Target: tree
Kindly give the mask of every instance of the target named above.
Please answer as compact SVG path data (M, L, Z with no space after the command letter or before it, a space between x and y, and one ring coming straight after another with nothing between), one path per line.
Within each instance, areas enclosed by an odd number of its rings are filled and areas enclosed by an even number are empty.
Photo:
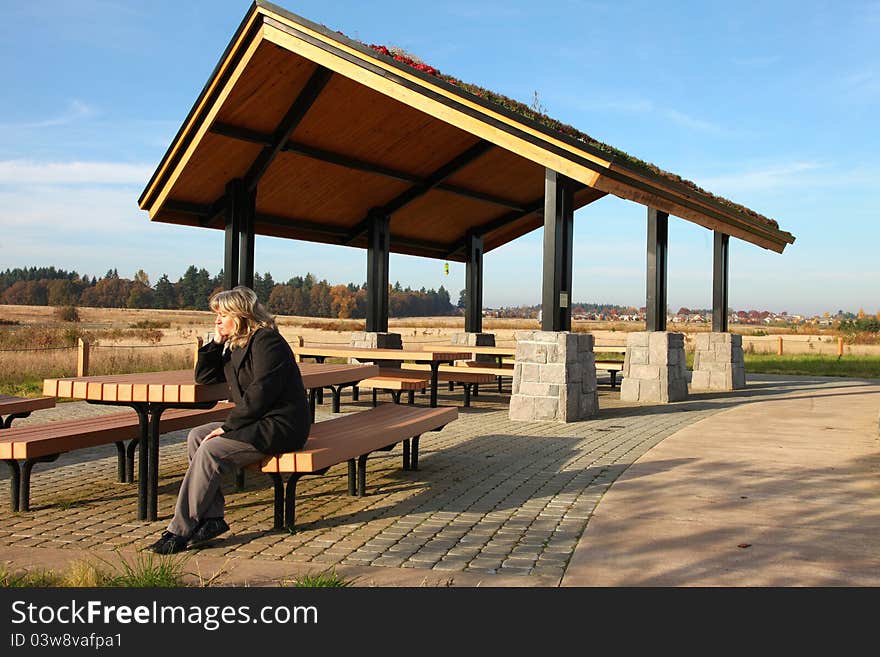
M460 292L459 301L458 299L457 307L460 309L465 309L467 300L467 290L463 288Z
M177 293L174 286L170 281L167 274L163 274L155 286L154 295L154 301L155 307L162 309L176 309L178 305Z

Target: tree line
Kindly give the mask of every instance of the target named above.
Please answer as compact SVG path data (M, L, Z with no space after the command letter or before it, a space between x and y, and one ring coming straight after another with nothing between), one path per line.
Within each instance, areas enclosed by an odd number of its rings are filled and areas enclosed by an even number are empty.
M17 305L30 305L207 310L209 296L223 288L223 270L213 276L205 269L191 265L177 281L173 283L165 273L153 286L144 270L137 271L132 279L120 277L116 269L111 269L102 277L91 277L53 267L35 267L10 269L0 272L0 303ZM268 272L264 275L255 272L253 289L270 312L277 314L346 319L365 318L367 299L366 284L353 283L333 285L312 275L296 276L284 283L276 283ZM438 290L421 288L417 290L401 286L399 282L389 287L389 315L396 317L453 315L460 311L451 304L449 292L441 285Z

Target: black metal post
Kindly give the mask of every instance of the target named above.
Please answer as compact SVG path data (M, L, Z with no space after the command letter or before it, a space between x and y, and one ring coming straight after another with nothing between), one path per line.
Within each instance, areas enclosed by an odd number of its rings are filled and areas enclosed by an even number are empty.
M729 252L729 236L715 230L714 235L713 280L713 297L712 328L713 332L728 332L728 274Z
M239 263L240 251L239 242L241 230L241 210L242 204L241 200L245 193L244 182L240 179L233 179L228 182L226 186L225 198L226 202L225 219L224 264L224 289L230 289L238 283L239 277Z
M668 237L668 214L649 207L647 213L647 242L646 331L665 331L667 314L667 259Z
M542 331L569 331L571 326L571 293L572 271L573 219L573 197L574 181L550 169L545 169L544 248L542 306Z
M246 191L242 200L241 219L239 226L240 234L239 240L240 248L238 284L246 286L253 289L254 283L254 254L255 232L255 211L256 189L250 191Z
M367 332L383 332L388 331L389 291L390 216L383 213L375 212L370 215L368 230L367 279L367 307L366 328Z
M466 271L466 280L465 331L469 333L480 333L482 329L483 265L483 238L472 234L468 236Z

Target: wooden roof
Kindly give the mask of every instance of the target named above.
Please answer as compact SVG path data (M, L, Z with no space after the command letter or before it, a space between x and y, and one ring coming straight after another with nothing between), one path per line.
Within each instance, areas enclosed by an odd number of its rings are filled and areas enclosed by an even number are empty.
M255 1L138 201L153 221L223 229L226 184L237 177L256 190L256 234L365 247L367 218L375 208L390 214L392 252L463 261L468 233L482 234L486 253L543 225L544 169L550 168L576 181L575 209L611 193L780 253L795 238L769 220L645 170L524 117L268 3Z

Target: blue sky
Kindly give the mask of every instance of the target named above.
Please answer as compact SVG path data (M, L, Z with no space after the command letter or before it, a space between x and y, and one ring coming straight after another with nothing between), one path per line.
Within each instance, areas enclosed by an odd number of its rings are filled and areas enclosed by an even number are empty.
M402 47L443 72L528 103L536 92L550 116L776 220L798 239L780 255L737 240L731 240L730 305L734 308L797 312L880 311L880 169L877 119L880 109L880 1L648 2L559 0L550 4L527 1L366 2L281 0L279 6L361 41ZM49 264L95 276L114 268L129 278L142 267L154 282L165 272L175 281L191 263L215 273L222 268L222 232L151 223L137 205L138 197L247 10L248 1L44 0L33 3L3 2L0 11L0 268ZM645 305L645 207L608 196L575 213L573 300ZM367 258L362 250L257 237L256 269L281 281L308 271L333 283L364 282ZM711 306L712 233L683 219L670 218L668 299L671 309ZM541 302L541 230L485 255L484 301L487 307ZM464 283L464 265L452 262L447 276L440 261L392 255L390 279L416 288L446 286L455 300Z

